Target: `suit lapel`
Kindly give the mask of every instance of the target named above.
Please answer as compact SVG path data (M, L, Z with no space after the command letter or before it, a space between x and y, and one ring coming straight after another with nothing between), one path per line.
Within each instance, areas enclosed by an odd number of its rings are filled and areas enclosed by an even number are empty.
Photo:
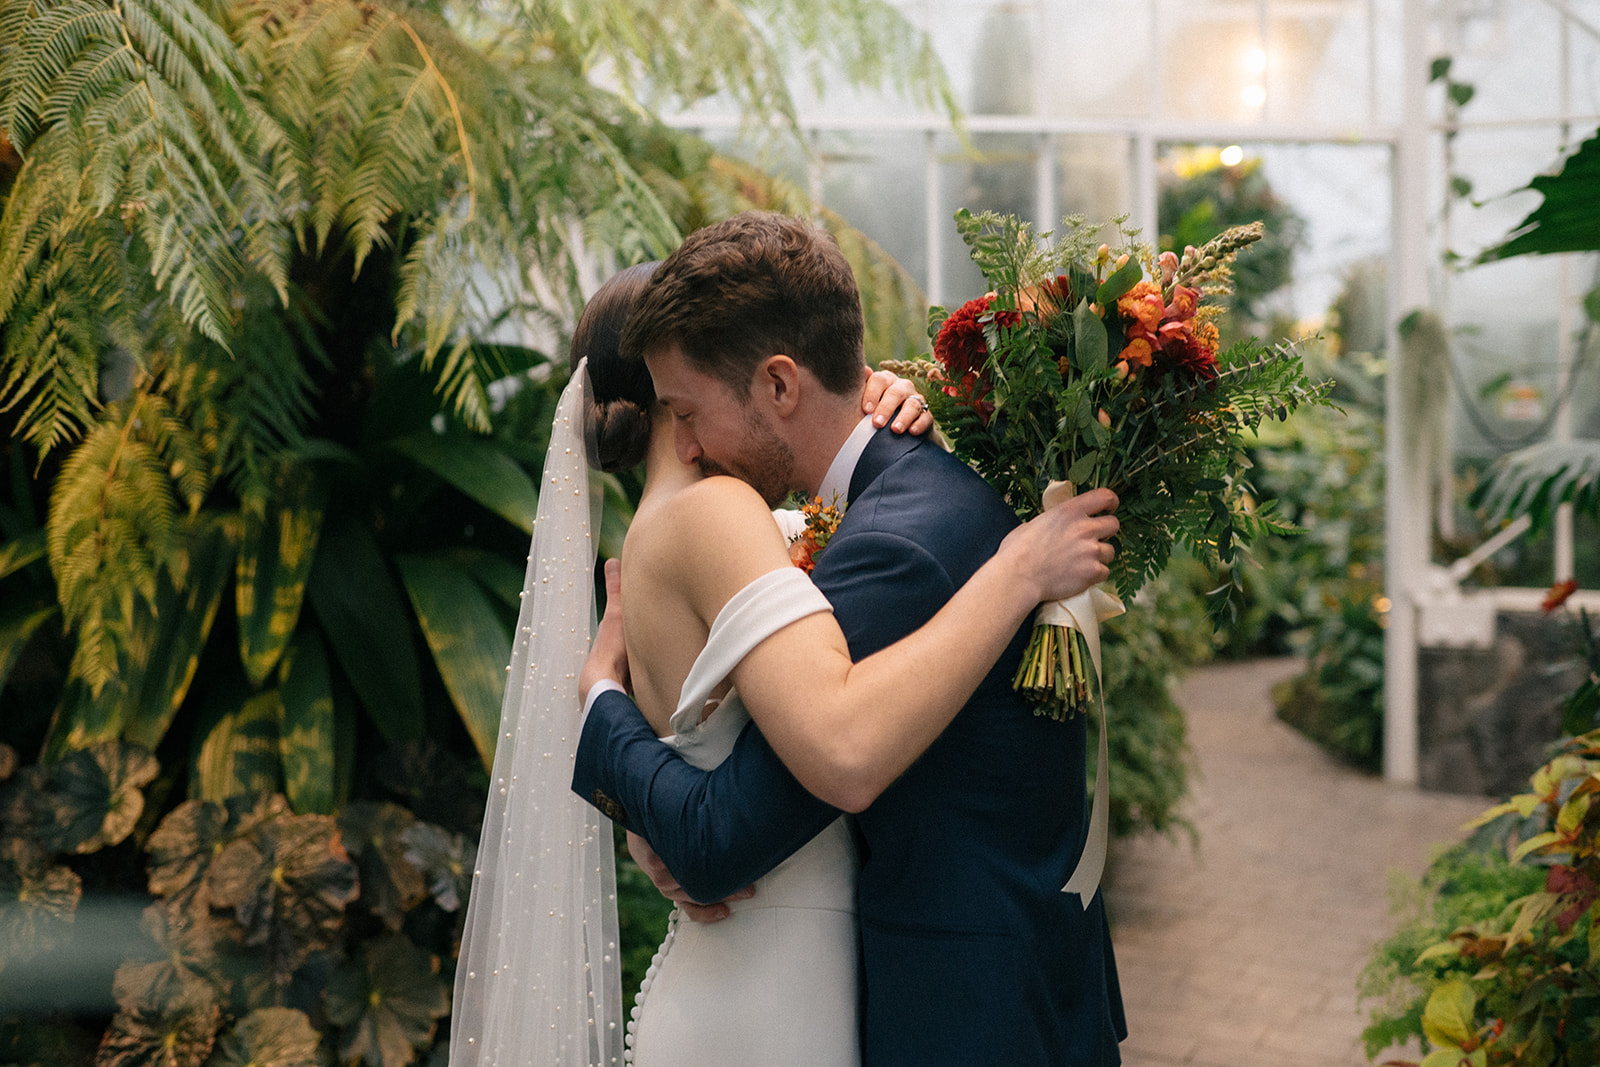
M925 438L907 434L897 434L886 427L877 431L864 449L852 475L847 495L847 501L852 504L865 489L884 472L890 464L924 443Z

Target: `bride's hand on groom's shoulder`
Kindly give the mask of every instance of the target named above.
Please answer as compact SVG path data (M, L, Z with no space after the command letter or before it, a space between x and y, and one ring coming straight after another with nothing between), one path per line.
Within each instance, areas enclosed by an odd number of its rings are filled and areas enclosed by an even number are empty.
M626 690L630 688L629 670L623 630L620 576L620 560L605 560L604 569L606 597L606 609L591 646L590 652L580 672L580 702L586 701L593 686L603 680L614 680Z
M873 416L873 425L881 427L892 422L891 429L897 433L925 434L932 428L934 420L912 381L885 370L876 370L867 375L862 400L862 412Z
M1066 600L1108 579L1115 552L1109 541L1120 529L1114 513L1120 501L1113 492L1106 489L1095 489L1078 495L1032 519L1008 535L1000 551L1011 553L1012 559L1029 580L1038 582L1038 601Z

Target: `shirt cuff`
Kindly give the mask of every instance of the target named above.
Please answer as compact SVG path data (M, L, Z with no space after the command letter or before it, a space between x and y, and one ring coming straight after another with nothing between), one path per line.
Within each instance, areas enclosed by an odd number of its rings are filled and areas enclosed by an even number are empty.
M590 689L586 698L580 719L580 726L585 722L594 703L601 694L614 691L626 695L626 690L617 682L611 679L602 679L594 684Z

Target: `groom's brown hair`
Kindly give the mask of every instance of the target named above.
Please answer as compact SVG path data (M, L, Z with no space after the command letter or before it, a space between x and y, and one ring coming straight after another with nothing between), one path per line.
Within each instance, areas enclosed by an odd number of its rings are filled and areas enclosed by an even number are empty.
M860 389L864 367L862 305L853 272L832 236L808 222L780 214L749 211L694 232L662 264L630 318L620 343L623 358L640 359L659 347L677 343L694 366L745 396L756 366L771 355L783 353L811 372L828 391L846 396Z

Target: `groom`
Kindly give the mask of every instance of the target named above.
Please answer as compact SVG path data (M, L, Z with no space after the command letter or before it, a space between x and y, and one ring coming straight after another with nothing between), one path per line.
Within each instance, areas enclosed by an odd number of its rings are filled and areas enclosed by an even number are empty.
M1121 1062L1117 1045L1126 1032L1103 902L1060 892L1082 850L1086 829L1085 716L1062 723L1036 716L1010 685L1029 635L1026 625L950 726L907 772L880 791L831 797L858 814L863 860L858 889L863 975L863 1059L866 1067L1005 1064L1033 1067L1107 1067ZM843 519L811 575L828 599L857 661L918 628L982 565L1017 521L1011 510L978 475L925 439L875 430L855 406L864 369L862 312L852 272L830 237L806 223L778 215L750 212L694 233L659 268L622 338L624 355L647 360L661 402L677 416L677 454L706 472L737 475L775 504L789 491L848 502ZM660 744L618 685L593 680L621 673L598 646L583 674L590 704L577 754L573 790L652 845L685 890L698 901L718 901L765 874L837 817L839 811L801 788L752 723L722 766L703 773ZM797 363L800 400L773 417L761 368L779 351Z

